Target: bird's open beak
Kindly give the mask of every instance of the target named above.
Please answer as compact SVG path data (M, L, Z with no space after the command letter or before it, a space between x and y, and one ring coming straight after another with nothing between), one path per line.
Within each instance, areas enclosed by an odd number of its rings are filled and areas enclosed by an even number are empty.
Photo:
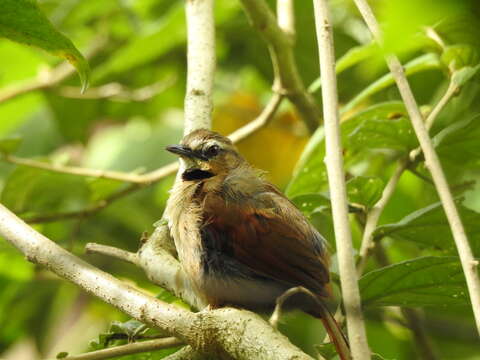
M196 151L194 151L187 147L182 145L170 145L166 147L166 150L170 152L183 157L192 158L196 158L201 160L208 161L208 158Z

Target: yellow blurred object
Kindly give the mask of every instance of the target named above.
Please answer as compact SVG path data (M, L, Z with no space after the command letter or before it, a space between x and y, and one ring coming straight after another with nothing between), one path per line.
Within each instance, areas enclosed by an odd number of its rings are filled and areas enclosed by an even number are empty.
M251 164L260 169L267 171L267 178L276 185L282 188L287 184L291 177L293 169L309 137L302 121L292 111L277 114L270 124L241 142L238 146L239 150ZM262 107L257 98L251 94L241 93L236 93L225 103L217 107L213 122L213 129L222 134L228 134L256 118L262 112Z

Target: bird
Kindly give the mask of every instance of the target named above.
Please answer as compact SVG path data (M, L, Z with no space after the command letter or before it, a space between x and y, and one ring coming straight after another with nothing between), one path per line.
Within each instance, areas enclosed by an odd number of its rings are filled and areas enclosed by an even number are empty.
M294 204L273 185L265 180L265 173L251 166L238 151L230 139L208 129L198 129L185 136L179 144L166 146L166 150L180 157L182 165L180 174L171 191L165 210L165 217L178 254L179 260L201 307L217 308L225 306L232 306L257 311L265 311L274 308L277 299L289 289L299 287L306 289L314 298L303 293L293 296L284 303L290 308L297 308L322 320L342 360L351 359L347 340L327 308L323 305L325 300L331 297L328 247L325 239Z

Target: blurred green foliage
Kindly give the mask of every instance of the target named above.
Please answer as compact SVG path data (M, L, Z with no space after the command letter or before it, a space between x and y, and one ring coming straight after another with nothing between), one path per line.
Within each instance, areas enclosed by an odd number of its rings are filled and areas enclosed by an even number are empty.
M37 2L4 0L0 6L0 35L21 43L28 43L83 64L78 48L84 55L97 48L88 58L91 70L90 89L81 96L78 78L73 74L59 82L0 102L0 152L51 163L130 172L151 171L175 160L163 148L182 136L182 112L186 75L186 33L183 0L45 0ZM419 359L413 336L397 313L387 306L419 307L423 313L424 325L442 359L480 359L480 352L464 279L447 221L421 157L402 177L373 235L381 246L372 254L360 283L371 349L386 359ZM435 122L430 132L455 195L474 253L480 257L480 118L480 89L478 72L480 57L480 6L475 0L379 0L371 2L385 32L385 48L399 53L421 109L427 114L452 82L458 87L454 97ZM359 247L366 212L376 203L397 163L419 145L379 48L369 43L369 33L350 0L332 0L343 139L349 201L355 210L351 216L355 247ZM61 351L72 354L128 342L139 325L114 309L85 294L49 272L27 261L2 239L0 245L0 357L4 359L53 359ZM269 172L270 179L280 186L326 237L335 250L325 165L325 139L321 126L311 138L290 104L283 104L273 123L242 143L239 148L252 163ZM266 44L250 26L238 1L218 0L215 11L218 65L215 81L215 102L214 129L226 134L254 119L271 94L272 68ZM95 214L36 224L35 228L83 258L85 243L92 241L136 251L143 231L152 231L152 224L161 217L173 176L122 197ZM1 202L26 219L90 209L129 186L123 182L61 174L0 162ZM30 46L0 39L0 97L48 77L57 67L59 59ZM312 4L308 1L295 1L297 28L295 52L301 77L320 104L320 96ZM323 337L322 325L303 314L288 314L279 328L312 355ZM171 295L155 286L134 266L91 254L87 261L170 302L176 301ZM121 357L131 360L164 358L171 350ZM38 32L33 35L23 33L36 23ZM81 64L80 72L85 79L86 67ZM335 257L331 268L338 273Z

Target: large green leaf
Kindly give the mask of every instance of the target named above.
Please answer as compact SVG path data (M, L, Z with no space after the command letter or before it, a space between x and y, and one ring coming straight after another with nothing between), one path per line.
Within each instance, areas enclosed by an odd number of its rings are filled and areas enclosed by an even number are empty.
M395 81L391 73L388 73L378 79L363 90L349 102L340 109L344 113L351 110L373 95L395 84ZM437 55L432 53L430 53L418 57L410 61L404 65L405 75L410 76L420 72L436 69L440 69L442 65Z
M379 200L381 196L383 191L384 185L383 181L379 178L375 177L368 177L360 176L352 179L347 182L347 193L349 202L353 204L359 204L368 209L372 207Z
M72 175L60 174L38 169L21 166L18 166L10 175L6 180L1 196L1 202L10 209L17 213L36 212L49 213L57 211L66 211L83 209L88 203L89 191L87 187L85 178Z
M413 212L395 224L389 224L378 227L374 232L374 236L379 237L388 236L399 241L410 241L414 242L422 247L427 247L441 250L447 253L456 254L456 249L451 230L443 209L440 202ZM469 240L475 254L480 255L480 214L461 205L457 206Z
M436 149L442 160L448 160L450 163L460 165L465 169L468 167L480 165L480 117L478 116L472 117L474 118L456 122L439 132L433 139Z
M316 212L322 211L330 207L330 199L322 194L302 194L291 199L292 201L304 214L309 215Z
M369 151L377 149L389 149L406 153L417 146L417 142L410 124L406 116L406 112L403 104L399 102L386 102L372 106L342 122L341 126L342 140L345 150L345 163L348 164L357 153L364 151ZM327 175L324 161L325 153L325 141L323 128L319 128L309 141L298 163L292 180L287 189L287 194L291 197L302 194L315 193L325 190L327 183Z
M88 84L89 65L83 56L69 39L54 28L46 16L42 13L35 0L2 0L1 4L0 19L0 37L4 37L16 42L38 47L53 54L64 58L70 62L78 71L82 84L82 89L85 90Z
M362 298L362 305L367 306L409 306L413 307L430 306L467 305L469 301L466 285L461 265L457 257L422 257L388 266L365 274L359 281L359 285Z

